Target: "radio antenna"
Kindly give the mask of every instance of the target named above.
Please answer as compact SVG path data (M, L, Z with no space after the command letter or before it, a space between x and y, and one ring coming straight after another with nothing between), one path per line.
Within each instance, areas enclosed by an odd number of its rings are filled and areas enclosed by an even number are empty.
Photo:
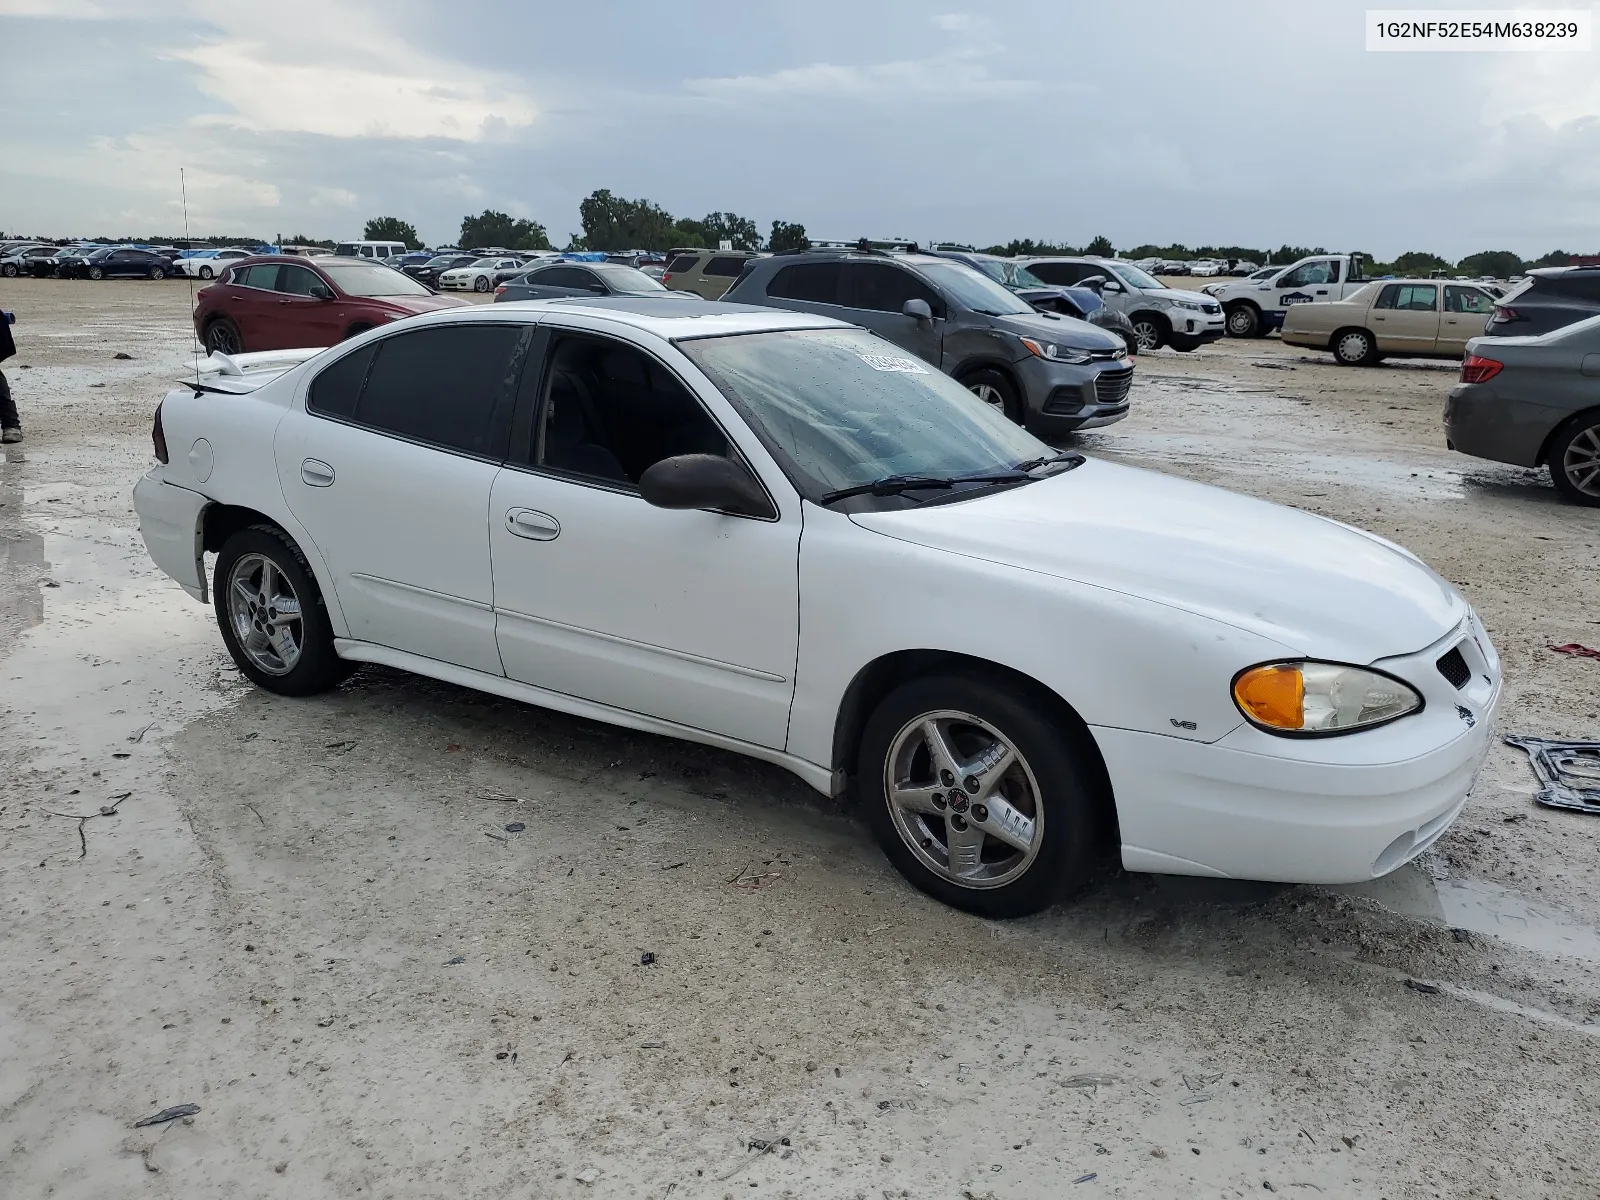
M180 190L184 230L184 239L186 243L191 241L187 211L186 184L185 169L180 165ZM191 336L194 349L194 362L196 381L195 385L197 393L201 389L200 346L198 335L193 330L193 323L191 319ZM185 276L188 283L188 288L191 305L191 318L195 307L194 284L194 277L186 271ZM185 248L192 251L192 245Z

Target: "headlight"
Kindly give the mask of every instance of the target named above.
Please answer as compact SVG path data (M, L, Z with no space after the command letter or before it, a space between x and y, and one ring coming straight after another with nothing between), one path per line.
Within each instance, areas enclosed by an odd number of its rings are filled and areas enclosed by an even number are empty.
M1172 302L1175 307L1195 311L1202 311L1202 303L1183 300L1173 300Z
M1233 697L1242 714L1254 725L1270 733L1297 735L1339 734L1380 725L1421 709L1422 698L1412 687L1390 676L1365 668L1330 663L1302 662L1267 663L1243 671L1233 680Z
M1089 362L1092 356L1089 351L1047 342L1041 342L1031 338L1021 337L1019 339L1024 347L1036 356L1054 361L1078 364Z

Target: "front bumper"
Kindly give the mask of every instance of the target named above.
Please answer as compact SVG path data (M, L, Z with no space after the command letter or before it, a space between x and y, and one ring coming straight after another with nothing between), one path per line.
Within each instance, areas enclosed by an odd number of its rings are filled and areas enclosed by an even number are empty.
M1069 364L1031 357L1014 365L1024 387L1025 424L1029 430L1043 436L1058 435L1108 425L1124 419L1129 411L1129 396L1134 368L1128 359L1106 359L1083 364Z
M1528 467L1539 465L1542 449L1550 433L1568 414L1545 406L1506 398L1498 394L1493 383L1483 384L1458 383L1449 392L1445 407L1444 424L1447 446L1451 449L1471 456Z
M1387 874L1432 846L1460 813L1490 743L1500 692L1499 664L1474 618L1423 652L1374 664L1408 681L1424 694L1424 710L1385 726L1336 738L1281 739L1244 724L1210 745L1132 730L1094 728L1116 796L1124 865L1128 870L1300 883L1355 883ZM1459 646L1473 673L1463 689L1454 689L1434 665L1439 657Z

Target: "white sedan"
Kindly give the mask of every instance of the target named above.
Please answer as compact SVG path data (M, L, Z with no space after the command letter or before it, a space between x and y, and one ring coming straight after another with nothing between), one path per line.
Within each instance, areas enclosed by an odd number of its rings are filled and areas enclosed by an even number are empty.
M256 256L254 251L230 248L211 251L204 251L188 257L181 257L173 261L172 274L209 280L222 275L234 262Z
M852 788L887 857L917 886L946 902L993 917L1034 912L1084 882L1100 845L1117 846L1128 870L1329 883L1378 877L1421 853L1457 818L1486 749L1501 683L1497 653L1457 590L1403 548L1336 522L1188 481L1052 450L933 368L876 335L817 315L693 301L613 298L448 309L377 328L329 349L212 357L196 385L170 391L155 417L156 465L133 493L148 552L194 598L213 601L224 642L244 675L273 693L302 696L336 686L361 662L376 662L549 708L735 750L782 765L825 794Z
M465 266L446 271L439 276L438 283L442 290L471 290L483 293L490 292L497 282L496 273L525 267L525 260L518 257L481 258Z

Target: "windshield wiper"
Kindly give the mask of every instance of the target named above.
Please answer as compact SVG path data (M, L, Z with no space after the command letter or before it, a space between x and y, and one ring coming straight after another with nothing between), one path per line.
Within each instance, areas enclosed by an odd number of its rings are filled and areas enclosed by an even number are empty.
M889 496L912 490L931 489L947 489L962 483L1010 483L1031 481L1031 476L1020 470L1003 471L961 476L927 476L893 475L871 482L834 490L823 494L819 503L828 504L858 495Z
M1066 469L1070 470L1082 465L1086 460L1083 455L1073 452L1060 452L1053 455L1026 460L1016 465L1016 471L1031 472L1045 466L1060 463L1068 464Z

